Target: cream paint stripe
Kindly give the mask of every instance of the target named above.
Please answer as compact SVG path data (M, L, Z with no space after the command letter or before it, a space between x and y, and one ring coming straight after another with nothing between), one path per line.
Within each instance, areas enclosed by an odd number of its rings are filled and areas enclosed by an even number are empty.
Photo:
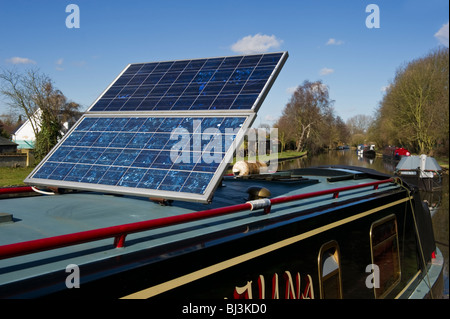
M416 274L402 290L403 291L400 291L394 299L398 299L401 298L401 297L408 288L413 284L416 279L421 273L423 271L419 270Z
M145 299L159 294L215 273L255 258L276 250L287 246L328 230L364 217L377 212L410 200L413 197L408 197L370 210L318 228L264 247L253 251L230 259L185 275L163 283L137 292L123 297L120 299Z

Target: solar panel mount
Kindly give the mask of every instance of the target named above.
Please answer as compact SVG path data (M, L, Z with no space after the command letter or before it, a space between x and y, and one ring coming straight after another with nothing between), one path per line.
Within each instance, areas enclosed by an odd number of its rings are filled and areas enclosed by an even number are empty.
M243 140L246 130L251 126L264 99L288 56L287 52L272 53L199 59L128 64L124 69L94 102L79 120L25 180L26 183L38 186L49 186L171 199L187 201L210 202L228 164L232 159L233 153Z

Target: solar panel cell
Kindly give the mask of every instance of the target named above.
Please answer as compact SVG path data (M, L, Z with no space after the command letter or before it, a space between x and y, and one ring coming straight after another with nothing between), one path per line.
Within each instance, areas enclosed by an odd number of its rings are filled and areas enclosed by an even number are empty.
M259 65L270 65L274 66L278 64L283 54L284 53L273 53L271 54L264 54L258 64Z
M192 105L189 109L190 110L198 111L203 110L207 110L209 109L216 98L215 96L199 96L199 97L195 99L194 103Z
M134 64L130 65L124 73L124 74L131 73L144 73L148 74L152 72L156 67L159 64L157 63L146 63L144 64L139 64L134 68L133 69Z
M166 96L173 96L177 97L181 96L184 91L188 85L187 83L182 83L184 84L174 84L170 86L166 93Z
M181 71L185 69L189 62L190 61L175 61L172 65L168 71L168 72Z
M195 70L197 71L205 64L206 60L207 59L199 59L195 60L191 60L187 66L186 67L187 70Z
M156 98L150 97L146 97L137 108L136 111L152 111L156 106L160 99L160 97Z
M118 167L112 166L111 168L110 166L102 177L99 182L99 184L108 185L112 185L112 186L116 185L126 171L128 169L124 167Z
M188 177L190 173L189 172L181 171L169 171L166 176L165 176L158 189L166 191L172 191L179 192L184 184L185 184Z
M224 82L228 81L228 80L233 73L234 71L231 69L227 69L229 70L217 70L213 75L211 79L211 81L218 82Z
M53 171L50 176L50 179L60 180L64 179L65 176L67 176L74 166L74 164L66 164L62 163L54 170Z
M122 151L121 149L106 149L100 156L97 160L96 164L99 165L106 165L108 166L113 164Z
M239 65L239 67L246 67L250 66L252 67L256 65L257 65L261 58L261 55L252 55L250 56L244 56Z
M91 167L91 165L80 164L76 164L63 179L65 181L71 181L81 183L84 176L89 170Z
M154 68L153 73L163 73L167 72L174 62L161 62Z
M144 66L151 65L149 64L133 64L129 66L124 73L125 74L134 74L138 72Z
M147 171L143 169L131 168L125 172L117 183L116 185L119 186L135 188L139 183L143 176L144 176L146 172Z
M66 162L74 163L78 163L81 158L83 157L86 152L86 150L84 149L75 149L73 148L70 152L64 159L63 161Z
M258 96L257 94L250 94L246 95L241 95L237 97L232 106L231 109L248 109L250 106L254 104Z
M201 194L205 192L207 186L211 180L213 178L214 174L204 173L192 172L188 178L187 178L185 183L182 186L181 190L182 192L193 193L199 193Z
M145 174L140 181L137 187L147 189L158 189L165 176L167 172L161 170L151 169L147 170Z
M101 166L93 166L89 168L89 169L86 173L81 179L81 182L86 183L97 183L99 179L101 179L106 172L107 171L107 167Z
M235 57L226 57L222 63L219 67L219 69L227 69L225 68L231 69L235 69L239 64L243 57L242 56L239 56Z
M79 160L79 163L88 164L94 164L98 159L101 155L103 153L104 149L94 148L89 148Z

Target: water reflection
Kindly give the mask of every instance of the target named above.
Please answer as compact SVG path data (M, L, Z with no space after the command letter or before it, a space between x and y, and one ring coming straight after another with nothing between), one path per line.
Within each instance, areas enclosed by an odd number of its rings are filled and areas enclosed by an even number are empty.
M442 181L442 189L436 190L432 192L421 191L421 199L426 200L429 205L432 216L433 225L435 232L435 236L436 244L443 254L445 262L444 267L444 298L448 298L449 294L449 281L448 272L449 250L449 175L445 174ZM394 175L394 172L396 164L391 162L385 161L380 157L370 159L357 155L355 151L349 150L336 150L314 156L307 156L291 160L279 162L278 170L285 170L297 168L301 168L314 166L331 165L344 165L370 168L386 174Z
M362 156L358 156L355 151L349 150L336 150L312 156L307 156L300 158L279 162L279 170L285 170L297 168L326 165L345 165L362 167L374 169L378 171L390 174L393 174L395 167L393 163L383 161L382 158L378 158L378 157L370 159Z

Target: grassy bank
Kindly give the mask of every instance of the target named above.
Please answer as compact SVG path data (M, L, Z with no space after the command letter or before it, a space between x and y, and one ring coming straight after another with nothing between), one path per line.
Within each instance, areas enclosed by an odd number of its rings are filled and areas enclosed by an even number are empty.
M33 169L33 167L28 167L26 168L22 167L14 168L4 167L0 167L0 187L17 186L21 186L25 185L22 181L30 174Z
M442 157L436 157L436 159L439 165L447 172L448 172L449 168L449 158L447 157L448 158Z
M287 152L283 152L276 154L278 155L278 159L287 159L291 158L300 157L307 155L307 151L298 152L294 151L285 151Z

